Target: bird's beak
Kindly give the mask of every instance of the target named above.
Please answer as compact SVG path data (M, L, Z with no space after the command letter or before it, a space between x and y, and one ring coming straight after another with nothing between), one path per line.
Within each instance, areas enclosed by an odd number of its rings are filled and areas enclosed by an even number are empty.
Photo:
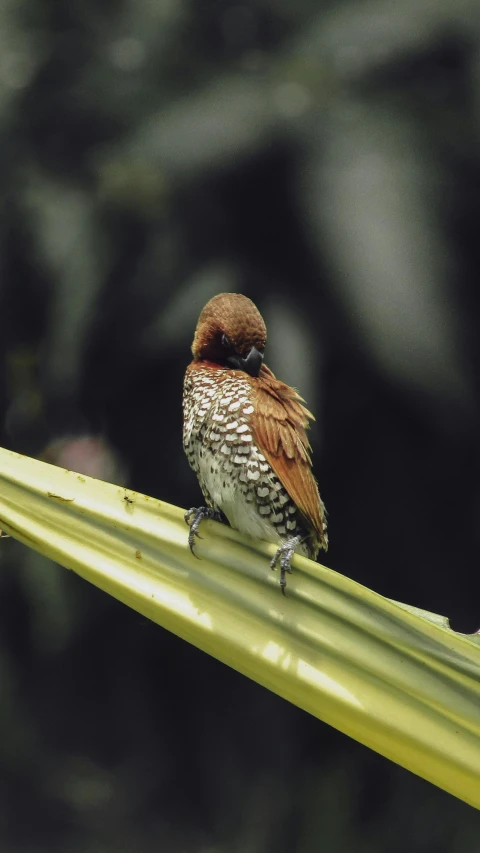
M244 361L244 370L252 376L257 377L259 374L262 365L263 359L263 354L258 351L255 347L252 347L247 357Z
M242 358L239 356L231 356L226 360L230 365L236 369L242 370L254 377L258 377L263 360L263 354L258 351L255 347L252 347L246 359Z

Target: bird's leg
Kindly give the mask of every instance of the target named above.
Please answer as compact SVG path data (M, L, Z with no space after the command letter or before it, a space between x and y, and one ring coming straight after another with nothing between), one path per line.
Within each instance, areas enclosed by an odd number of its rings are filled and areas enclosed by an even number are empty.
M189 510L185 512L184 518L186 523L189 524L190 528L188 536L188 542L191 552L196 556L194 549L195 537L202 538L198 532L199 524L205 519L212 519L221 522L225 521L223 514L218 510L203 506L204 507L193 507Z
M285 595L286 580L285 576L286 572L292 573L291 562L296 548L302 539L302 535L297 535L289 538L278 548L275 555L271 561L270 566L272 570L274 570L279 559L280 559L280 585L283 595Z

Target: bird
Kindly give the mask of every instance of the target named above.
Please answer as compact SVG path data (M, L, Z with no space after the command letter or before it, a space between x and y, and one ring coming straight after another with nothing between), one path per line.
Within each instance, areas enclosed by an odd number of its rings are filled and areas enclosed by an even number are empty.
M193 555L200 524L206 517L226 523L243 534L276 544L277 550L270 564L272 569L280 565L280 588L284 595L294 553L299 553L315 561L320 549L328 550L326 513L312 469L311 448L306 431L313 416L303 404L304 400L296 390L276 378L263 360L267 336L265 323L256 305L247 297L238 293L220 293L209 300L199 315L192 346L193 359L185 371L183 393L183 445L189 463L197 476L206 505L189 509L184 516L189 527L188 543Z

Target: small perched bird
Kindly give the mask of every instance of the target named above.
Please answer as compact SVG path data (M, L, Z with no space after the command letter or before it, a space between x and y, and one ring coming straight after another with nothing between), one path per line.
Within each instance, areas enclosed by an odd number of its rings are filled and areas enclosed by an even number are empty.
M303 400L295 390L277 379L262 360L267 336L264 321L253 302L242 294L224 293L211 298L200 314L192 346L193 360L186 370L183 399L183 444L190 465L197 475L207 507L191 508L184 516L190 527L188 540L192 552L200 523L205 517L227 522L231 527L247 535L278 544L278 549L270 564L273 570L280 561L280 583L283 594L286 586L285 573L291 571L291 560L295 551L316 560L319 549L328 547L325 511L311 467L310 446L306 432L308 421L314 417L302 404Z

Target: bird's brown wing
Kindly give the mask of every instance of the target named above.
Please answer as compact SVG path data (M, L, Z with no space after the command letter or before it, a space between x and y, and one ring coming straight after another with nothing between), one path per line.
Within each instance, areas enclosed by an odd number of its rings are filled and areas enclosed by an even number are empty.
M313 415L302 405L302 398L294 389L276 379L272 372L264 365L257 380L252 381L254 413L252 417L252 429L255 442L266 458L291 498L319 538L321 547L326 548L328 543L323 504L320 498L316 481L311 470L310 445L306 431L309 419L313 419Z

